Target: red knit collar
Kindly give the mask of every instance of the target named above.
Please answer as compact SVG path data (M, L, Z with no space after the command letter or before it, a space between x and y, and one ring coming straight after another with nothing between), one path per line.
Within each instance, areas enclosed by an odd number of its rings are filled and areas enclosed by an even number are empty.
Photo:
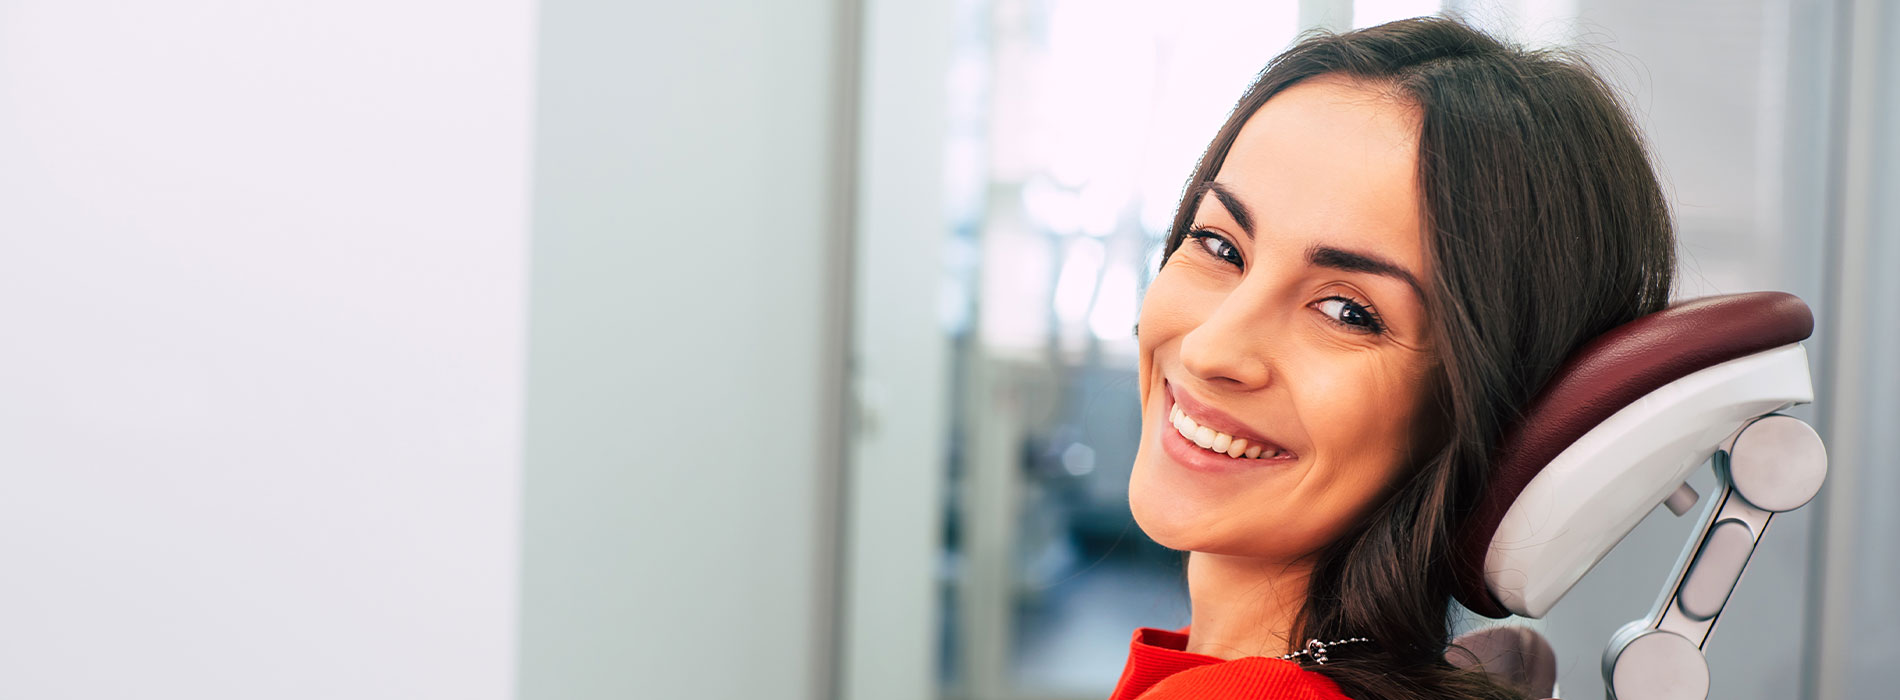
M1173 631L1143 627L1133 633L1127 663L1110 700L1134 700L1169 678L1193 669L1224 664L1220 668L1188 673L1171 684L1178 691L1188 691L1186 696L1163 694L1172 697L1218 698L1225 691L1247 689L1258 690L1270 687L1294 693L1274 697L1329 698L1345 700L1331 680L1292 661L1265 657L1248 657L1232 660L1185 651L1188 627Z

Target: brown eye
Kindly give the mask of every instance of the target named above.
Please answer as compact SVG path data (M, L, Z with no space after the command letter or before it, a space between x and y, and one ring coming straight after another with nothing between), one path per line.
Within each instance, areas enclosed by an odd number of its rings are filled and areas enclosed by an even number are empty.
M1377 314L1371 307L1347 297L1333 296L1317 301L1314 305L1332 321L1336 324L1354 332L1372 334L1384 333L1384 326Z
M1211 256L1239 267L1243 262L1237 248L1223 237L1203 229L1190 230L1186 235L1195 239L1194 243Z

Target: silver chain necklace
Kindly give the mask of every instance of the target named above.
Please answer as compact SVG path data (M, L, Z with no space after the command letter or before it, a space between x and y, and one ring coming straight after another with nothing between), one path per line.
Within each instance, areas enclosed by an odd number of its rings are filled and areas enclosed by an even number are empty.
M1352 638L1330 642L1323 642L1315 638L1308 641L1305 649L1281 656L1276 658L1284 660L1292 660L1300 656L1310 656L1316 664L1323 665L1328 661L1327 652L1329 647L1357 642L1368 642L1373 640L1366 638Z

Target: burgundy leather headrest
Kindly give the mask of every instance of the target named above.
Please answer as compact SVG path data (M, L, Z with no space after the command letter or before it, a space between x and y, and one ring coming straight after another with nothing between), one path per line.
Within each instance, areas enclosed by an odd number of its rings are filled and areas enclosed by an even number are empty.
M1484 579L1484 561L1500 521L1527 484L1563 450L1612 414L1661 386L1713 365L1804 340L1812 334L1813 314L1799 298L1782 292L1756 292L1686 300L1608 331L1579 349L1555 374L1529 406L1520 421L1506 431L1493 456L1489 490L1463 526L1455 558L1459 583L1458 600L1471 610L1488 617L1501 618L1511 614L1489 592Z

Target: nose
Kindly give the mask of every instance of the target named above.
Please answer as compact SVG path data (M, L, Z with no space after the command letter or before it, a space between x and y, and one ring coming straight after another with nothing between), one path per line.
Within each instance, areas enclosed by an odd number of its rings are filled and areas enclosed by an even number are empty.
M1255 304L1248 303L1237 295L1230 295L1182 339L1181 357L1185 370L1212 385L1223 385L1236 390L1255 389L1266 385L1272 375L1269 347L1273 336L1270 317Z

